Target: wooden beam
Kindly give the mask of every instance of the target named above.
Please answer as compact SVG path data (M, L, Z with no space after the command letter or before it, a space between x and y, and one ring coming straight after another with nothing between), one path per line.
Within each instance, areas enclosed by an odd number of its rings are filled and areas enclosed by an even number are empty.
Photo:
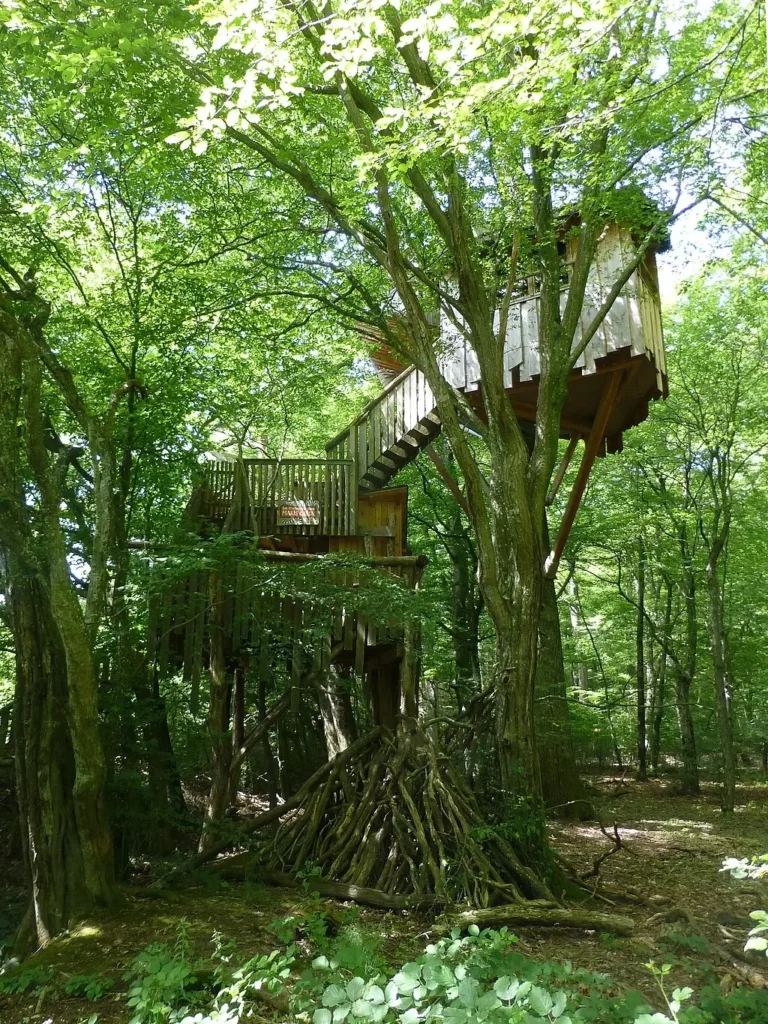
M608 422L620 388L624 371L618 370L609 379L603 391L593 425L588 435L582 460L577 477L570 495L554 546L545 562L544 571L546 578L554 578L584 493L592 467L603 442Z
M537 410L536 406L518 402L511 400L512 407L518 419L536 422ZM577 432L585 434L590 431L590 425L588 422L561 416L560 424L561 428L573 432Z
M318 553L296 552L251 548L249 553L255 554L256 558L268 561L302 563L321 563L330 561L333 569L333 557L340 552ZM373 567L395 567L417 569L426 567L429 563L428 557L423 555L402 555L400 556L380 556L362 559L362 564ZM170 551L179 550L204 552L207 542L202 542L196 549L194 546L159 543L143 540L132 540L127 543L128 549L151 551Z
M582 435L578 432L574 432L571 436L569 444L556 473L546 497L546 505L549 506L553 503L569 465L575 452L576 447Z
M470 520L472 518L467 500L462 490L452 476L448 468L440 457L430 444L426 447L425 452L435 467L439 475L455 499Z

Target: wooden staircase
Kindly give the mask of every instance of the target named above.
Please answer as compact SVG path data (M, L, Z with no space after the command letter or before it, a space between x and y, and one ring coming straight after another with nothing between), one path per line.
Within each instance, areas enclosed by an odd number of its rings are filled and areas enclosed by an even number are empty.
M400 469L412 461L440 433L441 421L436 411L433 393L422 372L410 366L392 380L378 396L366 405L359 415L325 447L327 459L351 460L354 464L359 488L364 491L372 491L384 487Z

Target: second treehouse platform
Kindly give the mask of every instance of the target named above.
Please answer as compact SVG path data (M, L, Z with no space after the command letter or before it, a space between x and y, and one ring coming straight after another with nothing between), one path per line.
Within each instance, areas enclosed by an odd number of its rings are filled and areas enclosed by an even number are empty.
M249 459L206 463L203 481L191 500L186 515L199 533L250 531L268 560L321 565L328 556L345 551L366 558L367 564L394 576L407 588L418 587L425 561L409 553L407 523L407 488L388 486L399 470L417 457L440 433L441 423L429 383L418 367L402 367L386 352L376 361L385 387L327 446L325 459ZM154 603L149 642L161 672L182 668L196 684L205 660L212 602L225 602L217 621L226 634L228 659L254 658L266 668L275 658L283 659L294 685L333 666L367 680L377 722L391 724L398 709L400 673L417 670L417 656L406 656L416 638L395 621L375 625L362 614L345 608L343 598L317 609L312 602L260 591L247 564L237 564L224 596L212 595L210 571L193 573ZM561 417L561 435L571 440L552 486L552 499L580 440L584 441L584 456L546 570L554 575L595 458L621 448L623 432L647 417L649 402L667 395L667 380L655 254L652 250L629 280L570 375L567 399ZM523 422L535 420L539 369L539 300L537 278L525 278L510 308L504 354L505 387L516 414ZM631 231L611 223L603 233L589 278L585 307L574 345L636 252ZM443 376L466 395L482 416L483 399L476 356L454 325L443 321L440 330ZM343 588L356 587L355 574L329 566ZM563 306L567 295L569 267L575 254L565 242Z

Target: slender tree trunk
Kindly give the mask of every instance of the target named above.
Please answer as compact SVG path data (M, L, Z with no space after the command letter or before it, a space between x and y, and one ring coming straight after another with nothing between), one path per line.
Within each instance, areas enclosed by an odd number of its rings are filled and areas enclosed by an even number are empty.
M349 726L348 710L345 704L344 695L341 691L341 682L333 665L321 674L313 674L312 678L316 689L328 760L335 757L349 746L353 739Z
M690 698L692 679L686 672L678 670L675 678L677 711L681 745L682 769L680 790L685 795L697 795L700 789L694 725L691 711Z
M695 735L690 696L697 664L698 632L696 589L696 577L686 527L681 526L678 538L684 570L681 587L686 627L686 652L684 660L676 663L676 701L681 743L682 766L681 793L689 795L698 794L700 789Z
M277 806L277 799L279 780L279 773L278 766L273 753L268 731L265 730L260 741L265 765L269 803L271 808ZM260 677L259 684L259 718L262 722L267 715L266 696L266 680Z
M463 536L464 527L460 510L457 505L452 525L452 532L457 539L451 544L449 552L452 565L451 615L451 634L454 648L455 670L454 685L459 712L463 710L480 685L479 653L479 610L474 581L476 573L476 564L470 544Z
M647 747L646 722L645 635L645 581L646 557L644 540L641 535L638 539L637 621L636 634L636 673L637 695L637 756L638 766L637 777L639 781L647 781Z
M216 840L210 827L223 818L230 804L231 796L231 771L233 751L233 737L231 727L232 679L226 654L226 597L219 573L212 573L211 586L210 641L210 691L208 715L208 728L211 747L211 782L199 847L200 853Z
M708 619L713 666L719 741L722 760L723 781L722 796L722 810L727 813L733 813L735 805L736 775L736 764L733 740L732 711L732 684L729 676L721 589L717 569L717 563L710 560L707 567Z
M667 583L666 599L659 667L654 688L654 700L650 749L650 759L653 773L657 774L659 770L661 746L661 734L665 704L668 651L668 643L672 609L672 587Z
M245 666L240 662L235 668L233 676L232 707L232 735L233 757L230 769L230 788L229 805L236 803L241 771L240 765L235 764L236 752L242 748L245 737Z

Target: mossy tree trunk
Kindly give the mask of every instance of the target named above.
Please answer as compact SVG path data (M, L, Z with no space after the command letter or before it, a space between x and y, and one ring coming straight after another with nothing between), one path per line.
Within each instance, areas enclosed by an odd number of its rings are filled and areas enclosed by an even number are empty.
M31 894L30 904L16 943L21 952L42 945L66 929L75 918L92 907L86 883L80 833L72 797L75 781L75 762L66 716L67 684L64 656L44 589L34 577L23 572L12 556L7 567L11 583L6 592L11 608L16 657L16 685L14 711L14 728L18 807L21 826L22 852Z
M22 297L5 295L0 301L0 542L6 553L17 666L17 770L26 857L33 899L24 939L44 943L93 905L109 905L115 896L113 853L105 799L106 770L98 722L98 689L93 647L104 599L104 564L97 567L84 610L70 578L66 546L60 520L61 486L73 453L66 447L53 462L46 447L42 364L91 433L96 503L100 508L108 493L109 456L68 375L45 344L42 329L49 310L31 291ZM103 531L109 512L100 516L93 548L102 553L109 547ZM32 476L27 483L23 478L20 445L23 439ZM35 492L35 527L33 531L25 492Z

